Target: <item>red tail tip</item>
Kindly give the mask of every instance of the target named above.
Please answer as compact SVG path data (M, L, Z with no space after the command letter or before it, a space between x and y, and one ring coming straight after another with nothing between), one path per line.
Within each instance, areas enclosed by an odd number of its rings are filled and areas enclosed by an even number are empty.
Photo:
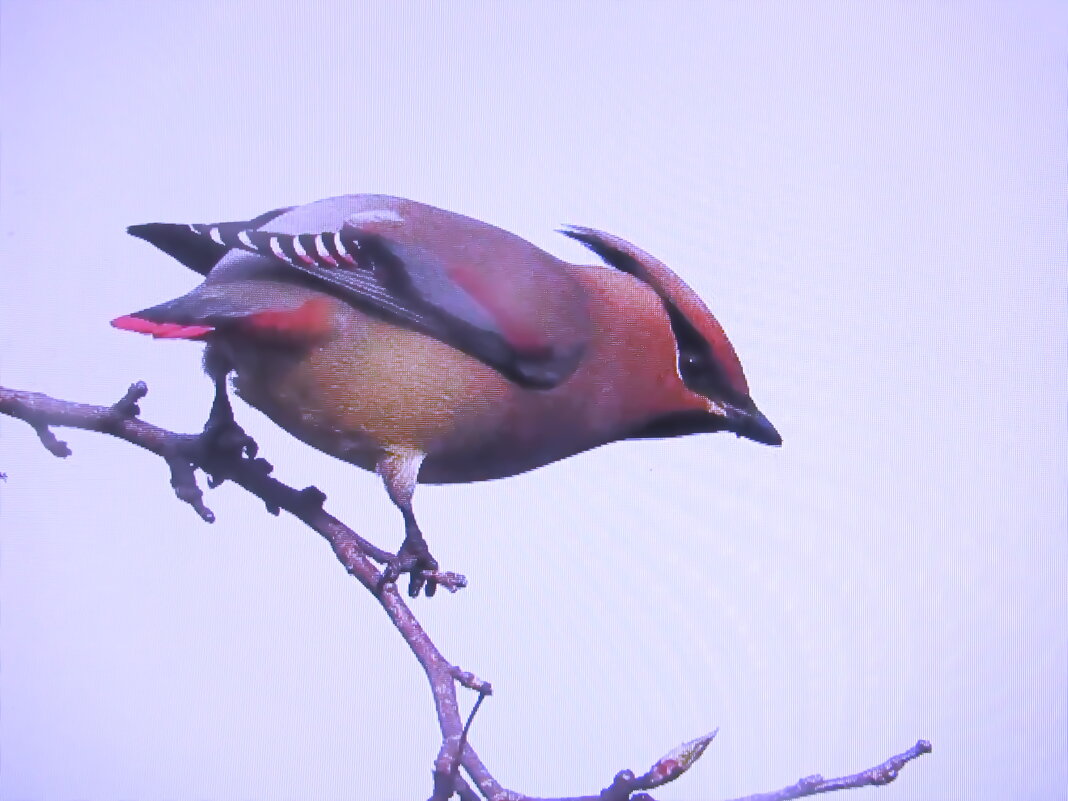
M214 330L211 326L153 322L133 315L126 315L118 317L111 321L111 325L116 328L150 335L156 338L190 339L191 340L200 339Z

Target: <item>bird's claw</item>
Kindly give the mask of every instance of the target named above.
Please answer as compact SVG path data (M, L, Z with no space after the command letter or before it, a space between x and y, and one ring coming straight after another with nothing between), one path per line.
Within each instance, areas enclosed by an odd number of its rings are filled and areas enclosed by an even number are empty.
M243 430L233 419L225 421L209 421L202 433L201 437L207 452L215 456L225 459L239 459L243 456L254 459L258 451L258 446L254 439Z
M437 573L439 565L424 544L422 547L405 542L396 556L387 562L379 583L379 591L388 583L395 583L400 576L407 573L409 577L408 595L415 599L425 590L426 597L432 597L437 590L438 580L432 575Z

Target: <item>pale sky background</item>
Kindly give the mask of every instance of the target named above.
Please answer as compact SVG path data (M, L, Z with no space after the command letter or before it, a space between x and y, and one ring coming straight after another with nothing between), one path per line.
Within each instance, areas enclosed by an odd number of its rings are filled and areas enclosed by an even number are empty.
M622 767L643 770L672 746L718 726L721 733L700 766L657 798L716 799L777 788L810 773L852 773L926 738L936 749L888 787L849 794L881 801L1068 798L1068 460L1066 452L1066 16L1063 3L897 4L529 3L233 3L4 0L0 6L0 255L0 383L87 402L112 403L134 379L148 381L145 419L188 432L201 426L212 397L196 344L159 342L109 328L108 319L186 292L197 276L123 231L132 222L242 220L268 209L356 191L405 195L509 228L566 259L588 257L553 229L570 222L618 233L666 261L705 298L740 352L757 402L785 436L781 451L722 435L612 445L512 480L418 491L417 512L437 557L472 582L464 593L416 602L417 612L448 658L495 684L471 738L503 784L532 794L595 793ZM0 599L0 796L7 801L255 801L427 798L438 734L424 677L375 602L344 572L319 537L229 485L208 494L219 521L208 527L172 495L163 461L100 435L66 432L74 457L53 459L24 424L0 419ZM385 547L399 544L402 524L374 476L314 452L242 404L237 413L287 483L322 487L334 513Z

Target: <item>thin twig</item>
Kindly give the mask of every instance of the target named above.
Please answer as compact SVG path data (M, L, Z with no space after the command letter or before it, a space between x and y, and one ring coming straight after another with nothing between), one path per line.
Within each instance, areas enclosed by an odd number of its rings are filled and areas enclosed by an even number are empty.
M932 744L925 740L919 740L915 745L903 752L893 756L880 764L861 772L837 778L825 779L818 774L803 778L796 783L780 790L733 799L730 801L787 801L817 794L869 786L879 786L887 784L896 779L902 767L910 761L932 751Z

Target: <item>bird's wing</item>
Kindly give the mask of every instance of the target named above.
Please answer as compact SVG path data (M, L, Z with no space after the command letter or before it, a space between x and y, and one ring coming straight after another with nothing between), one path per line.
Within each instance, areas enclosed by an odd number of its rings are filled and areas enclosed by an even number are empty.
M563 347L514 335L505 324L451 276L448 268L430 251L411 244L404 244L347 224L339 231L315 233L285 234L228 225L185 225L187 231L225 248L245 251L286 264L322 285L326 291L360 309L434 337L480 360L520 386L545 389L558 385L572 373L582 354L585 342Z
M217 263L230 249L219 236L204 236L192 226L182 224L162 223L150 223L128 226L127 232L150 243L196 272L206 276ZM264 213L249 221L220 223L207 228L219 231L237 231L260 227L290 210L289 208L281 208Z

